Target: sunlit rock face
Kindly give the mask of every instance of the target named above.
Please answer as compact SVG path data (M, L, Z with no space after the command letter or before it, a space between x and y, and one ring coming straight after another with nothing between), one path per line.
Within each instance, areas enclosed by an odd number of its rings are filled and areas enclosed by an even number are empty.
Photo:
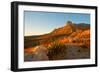
M46 48L43 46L39 46L35 47L35 53L34 51L35 56L34 54L34 60L42 61L43 60L48 60L47 52L47 48Z
M43 46L37 46L34 48L34 52L31 53L25 56L25 61L41 61L48 60L47 51L47 49Z

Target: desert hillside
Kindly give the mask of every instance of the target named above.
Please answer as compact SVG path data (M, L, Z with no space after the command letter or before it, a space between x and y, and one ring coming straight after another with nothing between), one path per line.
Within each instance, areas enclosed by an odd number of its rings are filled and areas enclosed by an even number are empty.
M90 56L90 25L88 24L82 23L78 23L80 24L73 23L70 21L68 21L68 22L64 24L64 26L57 28L51 31L50 33L37 36L25 36L24 39L25 57L25 61L31 60L28 58L32 58L29 56L33 56L31 55L33 54L35 49L33 49L37 46L41 46L41 45L46 48L47 52L48 51L47 55L49 60L54 60L69 59L80 59L89 58ZM55 53L52 53L53 52Z

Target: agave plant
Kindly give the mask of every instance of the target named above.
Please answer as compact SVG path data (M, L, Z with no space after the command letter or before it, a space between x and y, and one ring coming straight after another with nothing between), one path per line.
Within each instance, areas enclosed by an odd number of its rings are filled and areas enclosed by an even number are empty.
M66 45L58 42L53 42L53 43L49 45L48 50L48 54L49 60L60 60L65 58L66 52L66 47L67 49Z

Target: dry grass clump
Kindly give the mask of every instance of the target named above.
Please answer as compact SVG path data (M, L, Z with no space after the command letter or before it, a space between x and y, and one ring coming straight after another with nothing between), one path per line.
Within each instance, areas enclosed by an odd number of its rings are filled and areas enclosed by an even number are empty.
M60 60L65 58L66 52L66 47L67 49L66 45L58 42L53 42L53 43L49 45L48 50L48 56L50 60Z

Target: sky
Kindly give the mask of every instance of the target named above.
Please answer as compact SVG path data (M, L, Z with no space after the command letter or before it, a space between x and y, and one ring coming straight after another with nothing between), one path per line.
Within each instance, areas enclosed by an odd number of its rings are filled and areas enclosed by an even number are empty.
M54 12L43 12L29 11L24 11L24 23L25 27L24 31L25 29L24 33L25 31L24 36L25 36L40 35L48 33L52 31L56 28L58 28L64 26L67 21L72 21L74 23L85 23L90 24L90 14L78 13L68 13Z

